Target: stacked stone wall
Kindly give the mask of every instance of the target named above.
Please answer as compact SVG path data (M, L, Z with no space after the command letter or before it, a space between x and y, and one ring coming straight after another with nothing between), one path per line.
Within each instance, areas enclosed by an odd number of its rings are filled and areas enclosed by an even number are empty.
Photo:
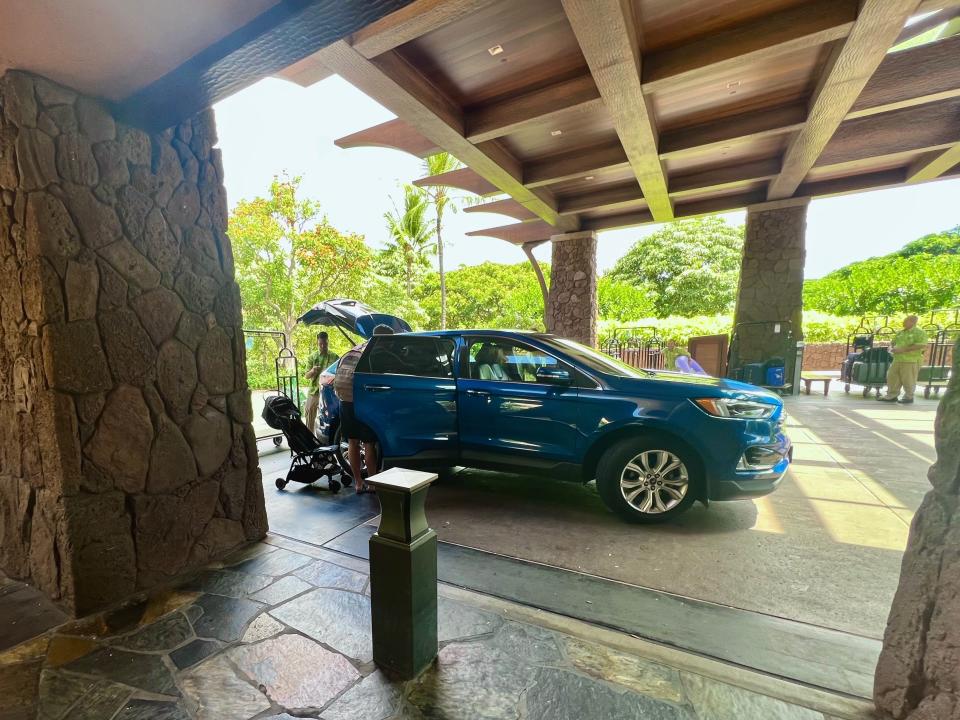
M813 371L823 371L830 370L839 371L841 364L846 356L847 346L846 342L836 342L832 343L809 343L805 344L802 369Z
M596 252L596 234L591 234L553 241L546 325L549 332L592 346L597 346L597 318L598 314Z
M266 532L266 522L246 375L239 298L226 231L227 209L213 115L209 111L155 136L120 124L97 102L38 77L11 70L0 81L0 506L0 564L9 575L30 580L77 612L85 612L161 582Z
M952 378L947 392L939 404L935 424L936 461L927 474L931 486L912 522L907 548L903 558L899 587L894 599L885 634L883 651L875 674L875 697L878 708L886 717L914 720L937 720L960 717L960 546L960 368L960 343L954 346Z

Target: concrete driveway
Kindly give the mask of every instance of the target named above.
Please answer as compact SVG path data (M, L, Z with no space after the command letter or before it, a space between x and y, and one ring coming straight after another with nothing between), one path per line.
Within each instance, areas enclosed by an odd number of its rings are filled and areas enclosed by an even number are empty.
M932 426L937 402L920 400L909 408L841 394L828 398L813 396L788 400L790 434L796 445L794 465L776 494L757 500L697 506L673 523L659 526L630 526L607 512L593 488L516 475L464 470L429 490L428 517L442 541L740 609L777 616L873 638L881 638L899 574L899 567L912 515L927 489L926 472L934 458ZM373 496L335 495L308 487L277 493L272 482L289 461L287 453L272 453L262 458L271 530L321 545L331 543L361 524L375 522L378 504Z

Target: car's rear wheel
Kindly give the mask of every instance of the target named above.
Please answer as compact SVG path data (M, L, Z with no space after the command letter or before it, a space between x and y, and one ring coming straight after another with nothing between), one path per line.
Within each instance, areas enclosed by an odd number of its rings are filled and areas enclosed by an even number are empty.
M597 468L597 484L600 495L607 507L631 522L653 523L666 521L686 511L695 502L700 482L700 463L694 453L681 444L667 437L652 436L626 439L610 447L601 458Z

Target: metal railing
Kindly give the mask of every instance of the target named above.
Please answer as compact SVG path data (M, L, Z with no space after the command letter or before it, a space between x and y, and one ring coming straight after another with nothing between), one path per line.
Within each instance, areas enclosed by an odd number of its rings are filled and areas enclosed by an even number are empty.
M635 328L620 328L613 330L611 334L601 345L601 351L631 366L644 369L659 370L665 369L665 344L654 327L639 327Z

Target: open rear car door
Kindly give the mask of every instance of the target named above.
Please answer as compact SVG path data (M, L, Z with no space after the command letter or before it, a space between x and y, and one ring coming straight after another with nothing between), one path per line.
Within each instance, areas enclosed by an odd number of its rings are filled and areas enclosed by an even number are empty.
M354 345L359 341L355 338L368 339L372 336L374 327L381 324L391 327L395 333L411 332L411 328L407 322L395 316L376 312L368 306L356 300L344 299L333 299L318 303L298 318L299 322L308 325L318 325L338 328Z

